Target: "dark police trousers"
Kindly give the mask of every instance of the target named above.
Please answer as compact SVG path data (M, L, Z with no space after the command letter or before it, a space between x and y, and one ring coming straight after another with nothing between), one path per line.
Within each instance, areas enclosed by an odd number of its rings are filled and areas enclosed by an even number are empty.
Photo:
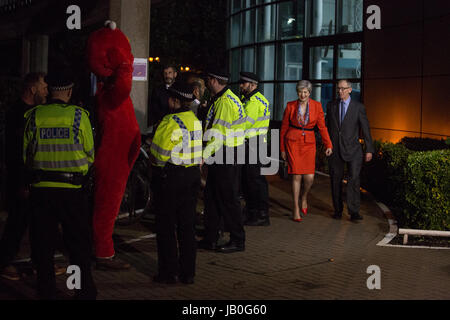
M61 223L64 243L69 253L69 264L79 266L81 273L81 289L74 289L76 298L86 300L95 299L97 294L91 271L91 256L92 246L87 197L83 189L55 188L32 188L31 193L32 212L31 225L31 243L34 253L37 272L37 283L39 299L56 299L56 286L54 268L54 257L56 237L59 223Z
M0 268L10 264L20 250L21 242L28 228L30 219L30 212L31 208L29 199L23 199L18 196L19 188L17 187L12 187L9 183L6 192L7 209L8 215L0 243ZM34 260L32 252L32 261Z
M230 232L230 240L239 244L245 244L245 233L243 225L241 206L239 197L241 173L242 165L232 164L213 164L208 166L208 175L205 188L205 241L212 243L217 242L219 235L220 218L223 218L225 229Z
M195 236L195 223L197 199L198 193L200 186L200 170L198 166L188 167L184 167L167 164L164 169L153 167L152 180L152 189L154 193L155 200L157 244L158 258L158 271L160 276L165 277L170 277L178 275L185 277L195 277L196 254L197 246Z
M251 217L255 215L259 212L263 212L267 213L269 208L269 203L268 184L265 176L261 174L262 164L258 152L258 148L253 150L246 141L246 162L242 169L242 187L244 196L246 203L246 208ZM250 163L250 153L257 154L256 164Z

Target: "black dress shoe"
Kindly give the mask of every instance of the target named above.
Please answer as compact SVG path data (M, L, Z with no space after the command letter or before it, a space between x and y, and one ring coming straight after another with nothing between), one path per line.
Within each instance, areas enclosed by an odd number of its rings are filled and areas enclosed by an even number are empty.
M363 220L363 217L362 216L358 214L353 214L355 215L351 215L351 221L354 221Z
M199 248L201 249L213 251L217 250L217 243L215 242L211 242L204 240L202 240L197 243L198 247Z
M333 218L338 220L342 218L342 213L334 213L333 217L332 215Z
M245 246L243 243L241 244L231 241L225 245L218 248L217 251L223 253L231 253L245 250Z
M163 276L158 274L153 277L153 281L157 283L172 284L174 284L178 282L178 280L177 276Z
M186 284L194 284L194 277L192 276L180 276L179 279L181 283Z

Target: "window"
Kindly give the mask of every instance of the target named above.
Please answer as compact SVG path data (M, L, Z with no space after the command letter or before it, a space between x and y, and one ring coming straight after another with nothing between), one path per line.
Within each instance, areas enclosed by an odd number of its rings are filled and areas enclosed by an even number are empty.
M231 47L235 47L240 45L240 20L241 15L239 13L238 15L232 16L231 19L231 28L230 32L231 36L230 43L231 41Z
M349 44L338 45L338 69L337 76L339 79L354 78L361 78L361 43L349 43Z
M242 49L242 50L241 71L252 72L254 72L254 48L252 47L253 48L248 48ZM234 61L231 63L235 63Z
M282 120L284 112L287 102L292 101L298 99L298 97L296 89L296 82L291 82L293 83L281 83L277 84L277 103L273 117L273 119Z
M274 40L275 36L276 24L275 25L276 17L276 5L269 5L267 6L259 7L257 10L258 23L257 32L257 37L258 41L265 41Z
M338 0L338 9L337 20L338 26L337 33L361 32L363 29L363 0Z
M361 83L359 82L352 82L352 89L351 98L355 100L356 101L361 101Z
M231 81L229 82L237 82L239 79L239 75L240 69L239 71L240 63L240 49L234 49L236 50L232 50L230 57L231 57L230 62L231 77Z
M249 10L242 13L242 44L246 44L253 43L255 40L255 11L253 10Z
M311 94L311 98L314 100L321 102L324 113L326 113L326 109L327 103L333 100L333 84L329 83L313 83L313 88Z
M244 3L244 8L249 8L255 6L256 2L256 0L245 0L243 1Z
M232 5L231 10L232 13L234 13L240 10L241 8L241 0L231 0Z
M303 61L302 57L303 43L301 42L291 42L282 44L280 49L278 65L278 80L298 80L302 79L302 73L303 67L302 63Z
M295 1L283 2L279 4L278 27L279 39L299 38L304 36L304 0Z
M312 0L308 0L307 4L309 15L308 15L310 23L308 23L309 32L308 33L310 37L331 35L335 33L335 12L336 0L324 0L320 1Z
M258 48L257 69L257 73L261 81L268 80L274 80L275 58L274 60L275 54L275 45L265 45Z
M310 79L315 80L333 79L333 46L319 46L315 47L310 47L310 63L309 65L310 69Z
M239 91L239 72L244 71L256 73L261 81L258 87L261 92L270 101L271 119L281 121L287 101L297 100L296 83L302 79L309 79L313 85L311 98L320 102L325 112L327 103L336 98L336 84L339 79L348 79L353 82L352 99L361 99L362 59L362 45L364 20L364 0L227 0L229 17L226 22L229 32L227 36L227 47L229 54L230 85L234 90Z
M272 83L263 83L259 85L260 92L264 95L269 102L269 109L271 113L271 119L274 119L273 108L274 110L274 84Z

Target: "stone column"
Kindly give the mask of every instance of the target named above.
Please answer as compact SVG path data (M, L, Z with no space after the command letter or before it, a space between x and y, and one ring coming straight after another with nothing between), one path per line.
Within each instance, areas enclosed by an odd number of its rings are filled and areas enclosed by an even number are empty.
M133 54L135 58L143 58L148 59L149 55L150 12L150 0L110 0L110 10L109 14L110 20L116 21L117 25L128 38L130 42ZM135 110L138 123L142 132L146 131L147 125L148 93L148 81L133 81L131 96Z

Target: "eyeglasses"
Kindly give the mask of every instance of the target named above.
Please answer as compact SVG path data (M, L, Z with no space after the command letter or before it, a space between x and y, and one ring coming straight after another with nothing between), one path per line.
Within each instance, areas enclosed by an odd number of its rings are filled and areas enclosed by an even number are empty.
M350 89L350 87L338 87L338 89L337 87L338 91L343 91L347 89Z

